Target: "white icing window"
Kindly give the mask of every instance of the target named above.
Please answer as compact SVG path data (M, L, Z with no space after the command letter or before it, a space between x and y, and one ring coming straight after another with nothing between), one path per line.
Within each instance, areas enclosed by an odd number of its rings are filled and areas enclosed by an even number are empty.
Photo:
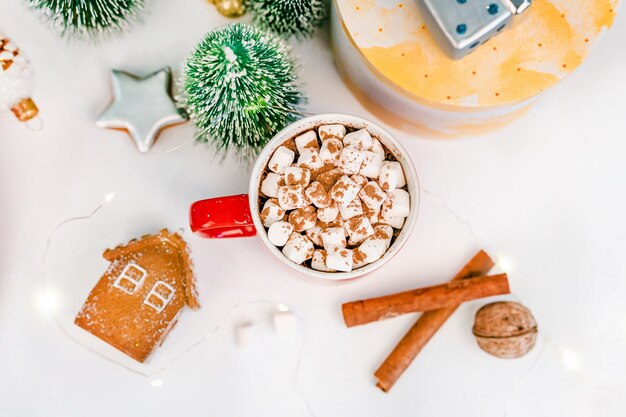
M147 275L147 271L144 268L132 262L127 264L114 282L113 286L130 295L134 294L142 285Z
M168 284L162 281L158 281L153 287L150 291L145 298L143 302L147 305L155 309L159 313L163 311L166 307L173 297L175 292L174 288Z

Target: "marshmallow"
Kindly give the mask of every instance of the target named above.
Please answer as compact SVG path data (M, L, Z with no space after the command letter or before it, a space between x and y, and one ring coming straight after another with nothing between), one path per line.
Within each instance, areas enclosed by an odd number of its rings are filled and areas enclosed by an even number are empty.
M333 200L331 198L322 184L317 181L315 181L306 188L305 193L310 202L314 205L319 208L324 208L329 206Z
M307 149L314 149L319 151L319 145L317 139L316 132L312 130L307 132L296 137L295 140L296 147L299 153L303 153Z
M276 173L270 172L266 176L262 181L260 190L262 194L266 196L276 198L277 196L279 186L285 185L282 176Z
M307 148L301 152L297 162L297 166L307 168L312 171L318 170L324 166L324 162L323 162L319 153L316 149Z
M315 251L311 263L311 267L316 270L324 272L335 272L326 266L327 252L324 250L319 249Z
M376 182L370 181L362 188L358 194L362 201L370 210L374 211L378 211L387 198L387 195Z
M339 214L339 208L338 204L333 200L329 206L323 208L319 208L317 212L317 216L319 220L326 223L331 222L337 218Z
M374 236L375 238L384 240L388 249L390 247L393 236L393 228L389 225L383 224L374 226Z
M367 150L371 148L373 140L369 132L365 129L361 129L357 131L348 134L343 138L344 146L348 147L352 147L361 150Z
M339 207L341 218L345 220L350 219L356 216L362 215L364 213L361 201L357 196L351 202L346 205L340 205Z
M331 138L343 139L346 134L346 126L339 124L333 124L331 125L324 125L319 127L318 132L320 138L323 142Z
M358 247L353 249L353 270L356 269L360 268L368 264L366 260L366 256L360 252L359 248Z
M305 168L291 166L286 168L284 175L286 185L301 185L305 187L310 183L311 173L309 169Z
M365 215L360 215L354 217L350 219L345 222L346 229L348 233L350 238L349 242L352 246L361 243L366 239L374 234L374 229Z
M285 215L285 211L279 204L278 199L273 198L266 201L260 214L260 218L263 224L266 228L271 226L275 222L282 220Z
M281 247L285 245L291 234L294 230L294 227L290 223L283 221L277 221L270 226L267 232L267 236L269 241L274 245L278 247Z
M283 248L282 253L290 260L297 264L301 264L312 257L314 252L314 247L313 243L309 238L298 233L294 232L291 235Z
M324 141L320 150L320 156L324 163L328 163L337 166L339 163L339 158L341 153L343 149L343 144L340 139L331 138L325 141Z
M330 191L337 181L344 175L342 171L336 168L334 168L323 172L318 175L315 180L321 183L327 191Z
M306 207L297 209L292 211L289 215L289 222L294 228L295 232L302 232L312 228L316 225L317 219L317 215L315 207L311 206Z
M343 227L331 227L323 230L321 234L323 245L326 250L331 247L337 246L341 247L345 247L346 245L345 233Z
M370 222L370 224L374 225L378 223L380 214L380 209L373 210L368 208L369 209L366 209L364 213L368 218Z
M350 175L359 173L360 169L366 155L361 151L355 148L349 147L345 147L341 152L339 159L339 169L346 174Z
M370 151L379 154L385 159L385 157L386 153L384 148L378 139L373 139L372 144Z
M324 229L320 223L321 222L317 222L315 226L307 230L306 229L306 234L316 246L323 246L323 242L321 233Z
M252 344L254 340L255 330L255 326L251 323L244 323L237 326L235 332L235 337L237 346L242 347L247 347Z
M290 166L293 162L295 157L295 152L292 150L284 146L279 146L276 150L272 156L268 163L268 168L272 171L279 174L283 174L286 167Z
M408 192L402 189L395 189L387 192L387 198L383 204L381 210L382 215L387 218L396 217L408 217L410 213L410 197Z
M273 316L273 321L274 327L278 334L285 335L293 335L297 333L297 320L295 315L290 311L276 311Z
M306 197L304 193L304 188L300 185L293 185L291 186L280 186L278 190L278 201L281 207L286 210L291 210L303 207L307 205Z
M345 175L338 180L330 190L330 194L331 198L337 202L340 206L348 204L356 197L360 189L356 182L355 182L347 176Z
M374 152L368 151L364 151L364 155L365 157L360 169L359 173L366 177L375 179L379 177L383 164L384 156Z
M402 228L404 224L405 218L401 217L390 217L386 216L381 212L379 216L379 223L389 225L395 229L400 229Z
M337 271L348 272L352 271L353 263L353 251L340 246L336 246L328 249L327 248L326 267Z
M356 174L352 175L349 177L358 185L359 189L360 190L368 181L368 179L362 175Z
M400 163L395 161L384 161L381 168L379 178L379 183L382 189L386 191L390 191L396 188L400 188L406 185L406 180Z
M379 238L371 237L362 242L358 249L358 253L363 257L363 261L367 263L371 263L376 261L384 255L388 248L385 240Z

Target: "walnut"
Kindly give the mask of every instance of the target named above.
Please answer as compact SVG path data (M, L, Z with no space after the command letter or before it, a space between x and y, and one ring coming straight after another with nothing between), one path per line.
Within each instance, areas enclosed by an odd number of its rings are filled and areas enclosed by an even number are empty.
M537 324L531 312L521 304L513 302L495 302L484 306L476 313L473 333L481 349L492 355L502 358L515 358L523 356L534 347L537 337Z

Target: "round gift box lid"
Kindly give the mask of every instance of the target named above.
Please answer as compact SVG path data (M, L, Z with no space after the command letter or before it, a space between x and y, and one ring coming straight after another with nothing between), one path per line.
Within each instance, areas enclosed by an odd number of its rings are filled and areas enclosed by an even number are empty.
M523 102L560 81L582 63L594 44L613 23L619 0L535 0L523 16L518 16L519 23L501 33L469 55L459 60L450 59L436 43L424 21L417 0L336 0L336 7L346 36L361 53L377 77L418 102L434 107L458 111L510 105Z

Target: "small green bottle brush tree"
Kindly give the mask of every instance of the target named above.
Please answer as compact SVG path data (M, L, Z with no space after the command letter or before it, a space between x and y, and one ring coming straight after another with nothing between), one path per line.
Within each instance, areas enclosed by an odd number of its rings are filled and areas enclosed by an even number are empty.
M60 31L62 35L77 38L99 38L109 33L127 29L143 10L145 2L144 0L27 0L27 6L39 12L44 19L50 21L52 25Z
M291 122L299 118L300 105L304 102L304 97L299 89L294 62L285 43L275 36L247 24L234 23L208 33L196 47L184 67L182 101L198 129L198 141L211 143L218 151L230 151L245 159L255 156L274 134Z

